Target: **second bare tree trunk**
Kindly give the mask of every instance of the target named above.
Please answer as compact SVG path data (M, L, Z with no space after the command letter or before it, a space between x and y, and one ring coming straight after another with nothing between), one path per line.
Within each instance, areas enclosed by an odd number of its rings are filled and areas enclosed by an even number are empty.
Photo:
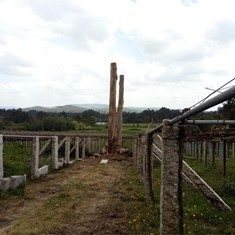
M117 145L118 147L122 147L122 116L124 100L123 98L124 90L124 75L120 75L119 88L119 99L117 113Z

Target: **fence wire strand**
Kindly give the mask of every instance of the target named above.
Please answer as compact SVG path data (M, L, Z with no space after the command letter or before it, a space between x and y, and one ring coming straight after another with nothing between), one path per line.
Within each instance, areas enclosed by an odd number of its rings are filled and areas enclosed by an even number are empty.
M195 104L188 108L190 109L201 103L205 102L208 98L217 92L219 92L222 88L225 89L224 87L230 83L235 80L235 78L232 79L220 87L215 90L207 96Z

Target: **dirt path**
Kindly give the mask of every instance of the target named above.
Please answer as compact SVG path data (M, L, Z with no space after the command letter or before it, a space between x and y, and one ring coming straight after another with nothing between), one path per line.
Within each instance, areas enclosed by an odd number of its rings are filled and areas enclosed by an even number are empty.
M17 197L13 196L5 198L0 200L0 234L126 234L131 232L128 229L128 216L127 203L130 197L134 198L135 190L133 184L133 164L131 160L124 159L120 161L110 159L107 164L100 164L101 159L89 159L77 162L73 165L46 176L34 182L27 183L24 196Z

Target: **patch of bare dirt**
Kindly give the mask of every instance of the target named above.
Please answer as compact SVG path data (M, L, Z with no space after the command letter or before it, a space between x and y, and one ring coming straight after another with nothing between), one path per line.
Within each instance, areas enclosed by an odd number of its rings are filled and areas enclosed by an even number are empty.
M0 200L0 234L128 234L128 214L126 208L125 200L130 196L126 193L132 194L134 189L131 185L127 191L123 191L123 185L129 182L129 170L133 167L132 160L128 158L118 158L112 159L110 158L107 164L100 164L101 159L89 159L77 162L71 166L55 172L26 185L24 196L18 197L8 197Z

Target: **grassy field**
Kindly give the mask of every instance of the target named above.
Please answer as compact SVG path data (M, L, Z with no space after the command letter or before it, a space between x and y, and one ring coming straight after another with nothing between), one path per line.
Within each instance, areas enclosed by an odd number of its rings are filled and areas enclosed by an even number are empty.
M133 123L125 124L124 122L122 130L123 135L137 135L142 133L146 133L146 131L148 131L152 129L159 124L155 123L143 123L145 124L139 123ZM82 133L99 133L106 134L108 131L108 126L106 125L99 125L101 126L95 125L97 126L92 126L85 128L87 129L80 130L77 132Z
M21 175L26 174L28 178L31 173L32 146L32 142L28 141L27 144L24 142L10 142L4 143L4 177L8 177L12 175ZM158 124L123 124L123 135L129 136L132 135L137 135L141 133L143 134ZM82 134L83 133L88 134L92 133L93 134L97 133L102 134L106 134L108 130L106 125L102 126L97 126L89 127L88 129L84 130L77 131L76 133ZM50 164L51 158L50 153L46 152L40 158L40 164L42 165L49 164L49 168L51 163ZM124 142L124 148L131 148L129 142ZM67 132L70 133L74 134L74 132Z
M213 207L211 203L198 191L194 188L185 184L183 189L184 199L184 226L185 234L235 234L235 159L231 158L231 157L227 159L227 173L225 178L223 175L222 164L218 157L215 160L215 164L213 165L208 161L206 165L198 160L186 157L185 160L223 199L232 209L232 211L224 212L219 211ZM144 195L145 191L143 186L139 179L135 177L132 183L137 187L137 191L135 194L135 198L129 199L132 201L126 207L128 214L128 224L131 231L136 234L158 234L159 230L160 208L160 188L161 182L160 178L161 174L160 165L157 163L154 164L154 178L153 183L156 205L151 205L146 202ZM30 173L30 168L31 150L30 146L26 147L19 143L9 143L4 146L4 167L6 176L9 176L13 174L23 174L25 171ZM123 134L129 135L143 133L158 125L138 124L132 124L123 126ZM98 127L101 129L97 129L97 133L105 133L105 127ZM134 169L130 174L136 175L136 173ZM128 190L128 185L126 185L123 190ZM94 134L95 130L88 130Z

